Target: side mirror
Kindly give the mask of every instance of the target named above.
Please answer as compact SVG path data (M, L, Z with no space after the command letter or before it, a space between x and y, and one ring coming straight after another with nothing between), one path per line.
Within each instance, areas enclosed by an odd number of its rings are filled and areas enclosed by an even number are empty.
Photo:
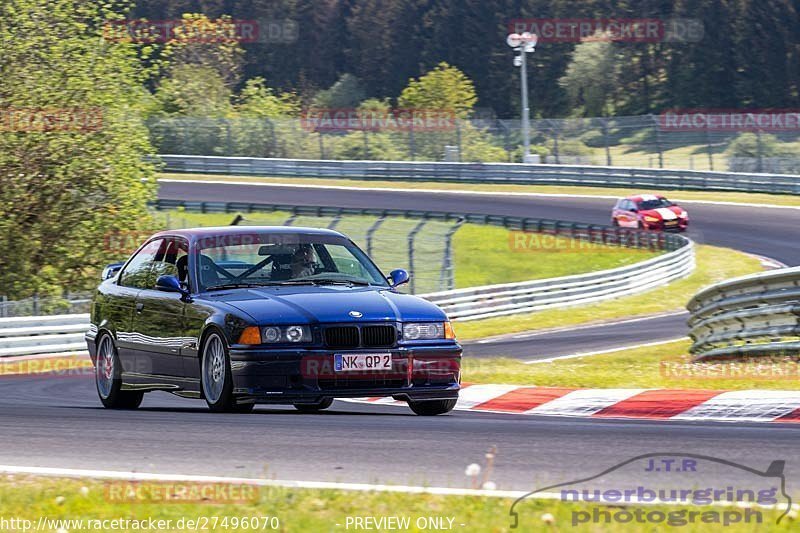
M104 281L112 278L116 276L124 265L124 263L113 263L115 264L110 264L105 267L102 272L101 276L101 280Z
M409 274L406 270L402 269L397 269L390 272L389 280L392 288L393 288L408 282L410 278Z
M188 296L188 291L184 288L176 277L172 275L163 275L158 277L155 286L156 289L166 292L175 292L179 293L183 296Z

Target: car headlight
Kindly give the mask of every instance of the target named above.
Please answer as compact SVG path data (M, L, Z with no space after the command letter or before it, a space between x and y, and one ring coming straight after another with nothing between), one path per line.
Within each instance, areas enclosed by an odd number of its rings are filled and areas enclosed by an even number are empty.
M651 222L651 223L660 221L660 219L655 217L649 216L644 216L644 220L647 222Z
M689 218L688 217L688 212L684 211L682 211L678 216L683 219Z
M455 339L454 331L450 322L438 322L434 323L430 322L422 323L415 323L407 323L403 325L403 336L404 340L426 340L451 339Z
M304 325L293 325L289 326L270 326L262 328L262 340L264 344L287 343L298 343L311 341L312 337L311 332L309 327Z

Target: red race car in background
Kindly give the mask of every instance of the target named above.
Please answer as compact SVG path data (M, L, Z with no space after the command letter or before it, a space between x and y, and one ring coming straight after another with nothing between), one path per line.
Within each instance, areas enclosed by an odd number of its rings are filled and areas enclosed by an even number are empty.
M620 227L645 229L646 230L683 231L687 229L689 222L688 212L676 204L671 202L661 195L651 194L639 194L618 200L612 211L612 225Z

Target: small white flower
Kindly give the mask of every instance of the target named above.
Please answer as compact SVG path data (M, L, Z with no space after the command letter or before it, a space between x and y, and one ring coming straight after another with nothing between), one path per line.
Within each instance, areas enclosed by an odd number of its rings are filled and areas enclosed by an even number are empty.
M491 481L487 481L483 483L482 488L482 489L491 491L496 489L497 488L495 483Z
M479 475L481 471L481 469L480 465L476 463L471 463L473 464L468 465L465 471L465 475L469 477L474 477Z
M547 524L552 524L556 521L555 520L554 516L550 513L543 513L541 517L542 521L546 523Z
M63 505L65 502L65 498L62 496L57 496L55 499L56 506L57 505Z
M788 518L792 520L796 520L798 517L798 512L795 510L791 510L787 515Z
M79 491L80 495L85 497L89 495L90 492L88 487L84 486L82 487L81 487Z

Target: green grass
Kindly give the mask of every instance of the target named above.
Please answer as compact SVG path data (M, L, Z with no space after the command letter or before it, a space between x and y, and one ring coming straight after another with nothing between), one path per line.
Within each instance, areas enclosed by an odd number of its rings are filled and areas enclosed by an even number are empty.
M455 287L460 288L562 276L618 267L645 260L655 256L656 252L613 246L596 245L562 237L556 238L534 234L525 234L494 226L465 224L454 234L453 253L455 268ZM431 220L418 235L415 245L416 293L440 291L440 269L444 259L444 238L452 225ZM419 220L389 217L374 234L372 257L385 273L397 268L409 268L409 257L406 236L419 224ZM196 213L181 211L160 211L155 213L157 224L166 227L218 226L229 225L236 215L232 213ZM346 234L366 250L366 231L378 219L368 216L346 216L334 228ZM283 225L291 216L285 212L246 214L244 223L250 225ZM334 220L329 217L302 217L293 218L292 226L326 227Z
M162 178L185 180L219 180L242 181L258 183L312 185L369 188L401 188L409 190L454 190L486 192L500 194L512 192L517 193L582 195L623 197L631 194L643 192L642 188L615 188L576 186L551 186L427 182L381 181L371 181L352 179L297 178L211 175L193 174L161 174ZM689 191L665 191L668 197L684 201L696 201L750 203L800 207L800 195L779 195L758 193Z
M13 518L32 520L34 528L42 515L50 520L67 519L79 520L148 519L172 521L171 528L159 530L183 531L194 530L189 527L177 528L178 520L196 520L199 516L210 520L206 531L272 531L259 522L259 528L233 527L233 519L277 517L280 531L290 532L321 531L355 531L355 527L347 522L348 517L407 517L412 521L410 531L422 531L414 525L418 518L438 517L453 518L453 531L478 532L531 531L632 532L654 531L667 526L650 524L616 524L572 525L574 512L591 512L595 507L613 512L637 509L632 506L598 506L557 501L528 499L516 507L520 522L520 529L511 530L509 512L513 499L487 497L317 490L262 488L255 498L245 503L166 503L152 500L133 503L110 502L108 482L84 480L13 476L0 481L0 517L7 520ZM758 526L760 531L789 531L796 525L791 518L784 518L780 526L775 524L781 511L761 510L764 523ZM680 531L696 532L708 531L708 525L700 523L680 527ZM734 524L724 529L733 532L753 531L753 524ZM683 508L675 506L654 506L642 508L651 511L674 512ZM692 510L709 511L710 507L685 507ZM134 528L118 528L113 531L130 531ZM210 526L215 516L218 527ZM225 517L229 521L226 527L221 526ZM159 531L145 528L138 531Z
M604 246L561 237L556 238L533 233L525 233L492 226L465 225L454 236L454 255L456 267L456 287L467 287L556 277L608 269L640 262L656 256L657 252L613 246Z
M463 380L467 383L503 384L579 388L657 388L725 390L766 389L779 390L800 390L800 362L796 359L741 360L734 362L692 362L688 350L691 342L687 339L660 345L549 362L527 364L507 357L487 358L464 358L463 363Z
M733 250L705 245L698 245L696 249L697 268L689 277L638 295L624 297L595 304L576 307L548 310L532 313L457 323L456 328L459 340L468 340L524 331L557 327L616 319L633 315L646 315L682 309L691 297L705 286L727 279L761 271L762 267L757 259Z

